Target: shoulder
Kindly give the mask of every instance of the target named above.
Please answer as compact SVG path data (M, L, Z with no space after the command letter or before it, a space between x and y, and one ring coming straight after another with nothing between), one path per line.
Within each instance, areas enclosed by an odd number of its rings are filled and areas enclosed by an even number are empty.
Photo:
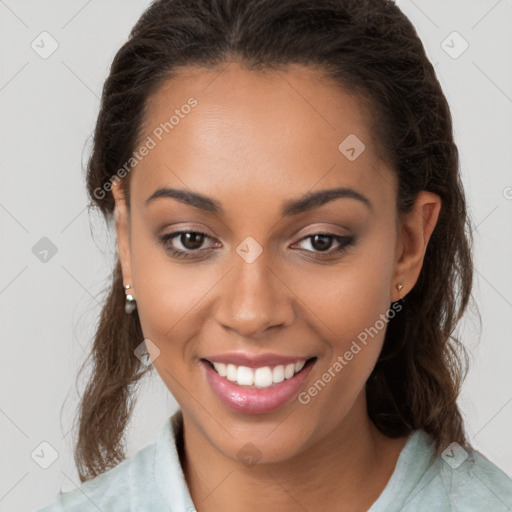
M451 510L457 511L484 510L491 510L496 512L512 510L512 480L499 468L478 451L474 450L467 452L461 447L454 443L445 450L440 458L440 464L439 478L443 483L443 487L450 500ZM449 462L458 456L455 464Z
M151 483L154 481L152 477L155 454L155 441L137 452L130 458L125 460L110 470L82 484L74 490L64 493L60 492L53 503L36 512L65 512L72 511L76 512L103 511L115 510L120 512L126 510L130 510L130 503L133 503L134 494L142 490L150 492Z
M130 458L123 461L114 468L83 484L70 492L60 493L54 503L36 512L99 512L145 512L151 510L162 512L169 510L195 510L188 490L186 480L180 464L178 449L182 444L183 420L181 410L179 409L166 420L154 441L137 452Z
M157 510L163 512L167 510L193 510L193 504L187 489L187 484L180 465L177 443L181 444L183 421L180 409L166 420L153 442L144 447L112 469L83 484L72 491L58 494L56 501L36 512L143 512L150 510Z
M417 431L411 441L417 458L423 458L424 468L421 474L415 473L418 477L406 498L404 510L417 512L426 511L431 512L440 511L461 512L489 510L496 512L512 511L512 480L499 468L478 451L473 449L468 451L455 442L449 445L438 457L434 457L432 437L422 431ZM407 462L409 474L414 475L414 465L419 463L412 457ZM407 472L406 467L401 468Z

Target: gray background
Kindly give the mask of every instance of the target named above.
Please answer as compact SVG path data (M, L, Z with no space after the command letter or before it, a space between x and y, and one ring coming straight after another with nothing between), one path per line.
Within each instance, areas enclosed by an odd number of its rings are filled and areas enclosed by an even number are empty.
M88 214L82 173L99 104L100 91L112 58L148 2L144 0L56 0L50 1L0 0L0 312L1 316L0 409L0 511L29 511L53 501L59 489L70 490L79 484L72 457L73 440L72 423L77 404L76 373L91 340L100 309L100 300L112 267L113 234L108 232L97 214ZM481 331L476 314L469 312L458 331L472 355L472 366L460 400L472 444L508 474L512 476L512 447L509 440L512 423L511 331L512 327L512 234L512 115L512 2L508 0L402 0L399 4L417 28L450 102L472 218L477 228L475 233L476 275L475 295L482 317ZM150 442L177 405L156 375L144 381L127 439L129 456ZM46 60L30 46L45 37L44 49L51 49L49 36L38 36L46 30L59 46ZM59 456L46 470L40 466L51 461L52 449L41 442L49 443ZM49 243L41 238L47 237L58 252L40 253ZM460 55L465 40L470 46Z

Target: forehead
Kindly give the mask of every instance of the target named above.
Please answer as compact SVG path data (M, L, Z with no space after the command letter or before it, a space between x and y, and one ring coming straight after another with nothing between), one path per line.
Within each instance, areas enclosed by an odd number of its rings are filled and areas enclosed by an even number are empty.
M152 148L138 164L132 177L134 193L143 201L159 186L168 185L189 188L208 196L243 193L243 187L254 195L261 193L275 198L300 195L318 185L317 189L341 185L354 186L367 190L383 179L390 186L393 179L380 158L373 137L370 112L358 98L336 85L315 69L297 65L289 66L284 70L249 70L232 61L216 68L184 68L165 83L148 99L141 142L152 140Z

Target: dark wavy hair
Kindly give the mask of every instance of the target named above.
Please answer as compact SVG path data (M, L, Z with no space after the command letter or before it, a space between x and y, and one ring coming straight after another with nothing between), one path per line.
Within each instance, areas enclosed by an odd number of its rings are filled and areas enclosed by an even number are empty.
M100 210L109 224L113 219L114 201L108 183L135 151L143 127L148 99L166 81L173 78L179 67L192 65L211 68L235 59L248 69L284 69L291 63L322 69L326 79L355 94L371 109L373 134L383 158L398 174L397 212L409 212L419 191L428 190L440 196L443 205L428 246L418 282L402 302L402 311L389 321L380 358L366 384L368 414L379 430L388 437L402 436L416 429L423 429L434 437L436 453L453 441L469 448L457 399L467 368L468 356L453 332L471 297L473 270L470 223L459 173L458 150L454 142L450 109L432 65L411 22L391 0L156 0L147 8L130 33L129 39L117 52L104 85L86 177L91 206ZM135 386L149 370L134 354L134 349L144 340L137 311L127 316L124 311L125 296L120 265L117 257L108 294L102 310L92 347L80 370L80 374L90 360L93 366L80 403L75 460L82 483L112 468L125 459L123 434L133 411ZM122 179L122 186L129 199L129 174Z

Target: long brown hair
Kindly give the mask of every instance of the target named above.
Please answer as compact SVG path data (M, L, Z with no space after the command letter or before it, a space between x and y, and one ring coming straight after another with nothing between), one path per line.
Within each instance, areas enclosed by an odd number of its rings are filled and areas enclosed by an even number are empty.
M99 208L109 223L113 219L114 201L108 185L136 150L148 99L181 66L191 65L212 67L236 59L251 69L282 68L292 63L321 68L329 80L355 93L371 107L374 135L384 158L397 172L399 183L397 212L409 212L419 191L426 190L439 195L442 201L441 215L429 242L419 280L402 303L402 311L389 321L382 353L366 385L368 412L375 425L388 437L400 436L421 428L434 437L436 452L455 440L463 446L469 446L456 400L467 368L467 354L453 332L470 299L473 271L470 227L459 172L458 151L453 139L451 111L414 26L391 0L156 0L148 7L134 27L127 42L118 50L104 85L91 155L87 167L87 186L92 206ZM118 259L91 350L79 373L92 361L92 371L81 401L75 459L82 483L108 470L124 459L123 436L132 411L134 386L149 369L133 353L144 338L137 312L127 316L124 311L125 293ZM128 198L130 172L121 181Z

